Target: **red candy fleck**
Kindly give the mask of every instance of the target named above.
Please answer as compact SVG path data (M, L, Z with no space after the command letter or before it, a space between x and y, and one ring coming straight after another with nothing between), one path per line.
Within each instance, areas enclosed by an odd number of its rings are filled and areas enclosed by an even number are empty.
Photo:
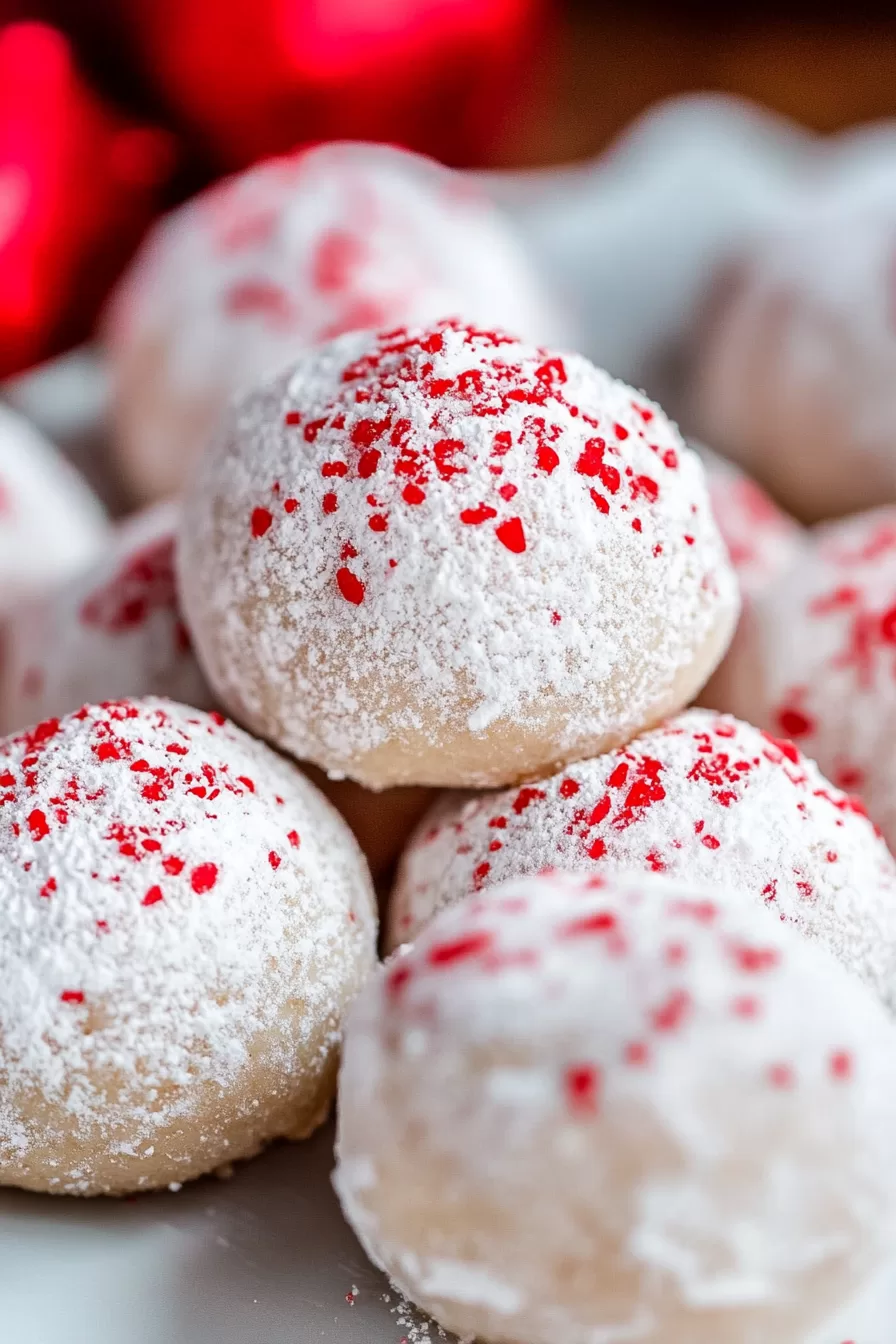
M601 912L591 913L580 918L569 922L560 929L561 936L565 938L576 938L593 934L602 935L615 931L617 927L617 918L610 912Z
M564 1076L564 1090L567 1106L572 1113L578 1116L597 1115L599 1108L600 1071L592 1065L576 1065L567 1069Z
M163 901L164 897L161 889L157 884L148 889L141 903L144 906L151 906Z
M778 966L780 962L780 954L773 948L756 947L740 944L734 944L730 949L732 957L740 970L746 973L753 974L766 972Z
M44 810L39 809L33 809L27 817L27 823L32 839L38 841L49 835L49 828Z
M852 1055L846 1051L838 1051L831 1056L830 1065L830 1073L833 1078L840 1081L845 1081L852 1077L854 1066Z
M491 947L494 935L486 931L469 933L452 941L434 944L428 951L427 962L431 967L444 967L477 957Z
M84 1003L85 996L82 990L65 990L60 993L60 1001L67 1004L79 1005Z
M690 1009L691 1003L690 995L684 990L674 990L663 1004L652 1012L651 1017L654 1028L661 1032L669 1032L677 1030L682 1024Z
M460 512L460 520L465 524L474 526L479 525L497 516L497 511L489 506L482 504L474 508L469 508Z
M515 517L504 522L496 527L496 534L500 542L511 552L517 554L523 553L526 549L526 540L521 518Z
M259 506L253 509L251 517L251 531L253 538L261 538L267 533L273 521L273 516L267 508Z
M788 738L798 738L813 733L815 726L811 718L801 711L790 708L781 711L778 716L778 723L781 730Z
M209 891L215 886L218 875L218 868L214 863L208 862L200 865L193 869L190 880L193 891L198 894L203 894Z
M345 600L354 605L359 605L363 602L366 589L364 584L352 571L345 567L341 567L337 572L336 579L339 590Z

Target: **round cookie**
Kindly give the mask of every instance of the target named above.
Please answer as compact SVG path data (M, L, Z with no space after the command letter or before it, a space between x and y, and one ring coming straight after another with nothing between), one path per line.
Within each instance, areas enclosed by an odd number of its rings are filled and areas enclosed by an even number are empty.
M798 557L806 531L782 510L754 480L736 465L700 444L691 444L699 454L705 470L711 508L739 582L742 599L749 601L776 580Z
M88 565L102 550L110 532L102 506L82 478L33 426L0 402L0 608L5 608L22 595L37 592Z
M825 945L896 1010L896 862L856 801L834 787L792 746L732 717L691 709L612 753L572 765L550 778L516 789L479 795L447 794L422 821L402 860L390 909L389 947L415 937L439 909L508 878L555 868L596 872L654 871L708 886L732 885Z
M354 333L318 349L238 401L202 463L185 502L178 557L182 600L201 663L214 690L237 718L287 751L375 789L397 784L489 786L548 771L562 761L604 752L680 708L702 687L727 646L738 612L736 582L710 511L701 466L658 407L576 355L556 355L505 335L450 321L410 332Z
M566 339L562 325L508 226L474 182L423 157L387 146L347 142L326 144L263 163L208 190L170 215L154 229L111 303L105 325L105 341L111 366L117 462L134 492L140 497L166 495L178 489L234 389L284 365L297 351L355 329L431 321L455 313L490 324L499 323L541 341Z
M275 1136L304 1137L323 1120L333 1095L341 1014L375 963L376 920L369 877L355 841L337 814L298 770L225 720L159 698L90 706L0 742L0 1077L0 1184L68 1194L120 1193L179 1183L256 1152Z
M870 993L824 953L723 882L708 886L644 875L544 875L508 882L437 916L417 941L373 976L349 1013L341 1071L336 1186L345 1212L371 1257L406 1294L463 1338L545 1344L638 1340L640 1344L798 1344L886 1260L896 1204L895 1028Z
M162 695L201 707L211 707L214 701L193 655L177 597L174 569L174 549L178 509L165 503L131 519L121 527L102 559L82 574L15 606L7 620L3 665L0 671L0 728L7 734L45 718L66 714L89 702L95 703L124 696Z
M892 748L896 726L896 511L892 505L817 529L799 562L757 599L745 615L731 650L704 695L714 707L731 711L794 740L839 787L858 793L891 848L896 847L896 768Z
M699 435L745 465L792 514L808 522L849 513L896 497L896 323L892 298L896 228L896 199L891 180L887 188L811 197L811 205L756 245L719 284L710 307L695 364L692 413Z

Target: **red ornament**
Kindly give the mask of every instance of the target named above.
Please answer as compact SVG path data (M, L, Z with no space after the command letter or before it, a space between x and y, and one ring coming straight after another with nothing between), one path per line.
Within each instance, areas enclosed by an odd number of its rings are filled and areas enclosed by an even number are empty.
M227 167L241 167L262 156L287 151L298 143L331 138L361 138L405 145L455 164L481 161L512 95L521 92L521 78L540 32L549 0L131 0L126 10L146 50L147 63L173 105Z
M172 166L173 142L165 132L126 124L100 103L75 70L69 45L61 33L42 23L22 22L0 28L0 376L12 374L87 334L100 302L150 220L158 189Z

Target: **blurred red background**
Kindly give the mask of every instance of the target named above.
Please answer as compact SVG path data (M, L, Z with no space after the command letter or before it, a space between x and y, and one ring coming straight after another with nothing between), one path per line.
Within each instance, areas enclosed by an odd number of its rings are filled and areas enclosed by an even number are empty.
M847 18L816 4L713 6L699 3L561 4L545 0L33 0L0 0L0 376L30 365L88 335L102 298L155 213L229 170L302 142L344 136L400 142L458 165L518 167L577 159L599 152L638 113L659 99L693 89L718 89L745 95L822 131L896 113L896 23L883 5L853 4Z

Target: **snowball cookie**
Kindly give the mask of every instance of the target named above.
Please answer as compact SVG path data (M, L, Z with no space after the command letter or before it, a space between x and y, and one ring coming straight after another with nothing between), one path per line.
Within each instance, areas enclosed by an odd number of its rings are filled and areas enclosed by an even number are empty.
M164 504L145 511L124 524L102 558L84 573L19 604L9 615L5 636L5 660L0 672L0 725L6 734L45 718L69 713L83 704L121 697L160 694L206 708L214 701L194 657L177 596L174 571L174 543L178 512L176 505Z
M892 300L896 201L891 179L889 191L812 198L810 208L758 244L720 284L710 307L697 360L692 415L699 434L745 464L794 515L808 521L844 514L896 498L896 330Z
M344 1008L375 963L376 920L367 868L346 825L297 769L225 720L160 698L92 705L0 743L0 1078L0 1184L68 1194L118 1193L178 1183L254 1153L275 1136L303 1137L325 1118L334 1088L339 1027Z
M7 608L19 595L36 592L87 565L104 549L110 531L102 506L78 473L34 427L0 402L0 608Z
M792 737L840 787L859 793L891 848L896 847L896 762L892 748L896 729L896 508L885 507L816 530L804 555L749 611L730 652L707 692L714 705L748 716L771 731Z
M467 1338L546 1344L624 1344L797 1344L885 1260L896 1202L896 1030L869 992L822 952L723 883L706 886L644 874L583 877L554 874L516 880L439 915L415 944L372 978L349 1014L341 1075L336 1184L345 1212L373 1260L439 1322Z
M798 557L806 531L774 503L767 493L739 467L700 444L692 444L699 453L705 470L711 507L740 585L742 598L748 601L774 581Z
M485 786L506 783L612 747L687 703L705 682L727 646L739 610L736 583L709 508L701 467L660 410L577 355L553 355L507 336L451 321L410 332L354 333L312 352L240 400L202 463L186 499L178 555L182 599L199 657L213 688L237 718L287 751L375 789L397 784Z
M567 334L506 223L474 182L423 157L383 145L333 142L258 165L191 200L154 229L113 301L106 323L106 342L112 368L116 455L132 490L145 497L174 492L234 389L284 365L299 350L353 329L429 321L456 313L491 324L499 323L539 341L567 340Z
M731 717L692 709L616 751L575 765L539 783L487 795L446 795L422 821L401 863L391 906L389 946L415 936L437 910L489 885L549 867L600 872L648 869L696 883L733 885L828 947L896 1010L896 863L857 801L833 787L795 747Z

